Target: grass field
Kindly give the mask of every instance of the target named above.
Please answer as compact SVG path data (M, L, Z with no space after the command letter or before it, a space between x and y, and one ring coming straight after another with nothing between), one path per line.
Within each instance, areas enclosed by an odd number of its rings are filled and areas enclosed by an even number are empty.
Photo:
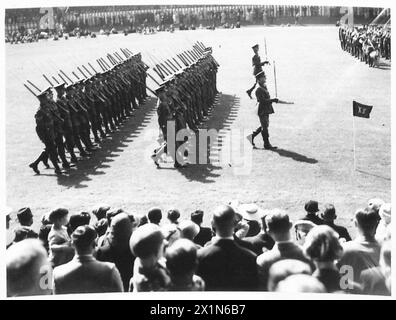
M63 205L72 211L91 210L94 205L103 202L135 212L144 213L151 206L158 205L163 208L178 207L184 216L199 207L206 212L205 225L209 222L211 210L217 205L237 198L242 202L255 202L264 209L284 208L294 220L303 215L303 204L310 199L334 203L341 223L352 228L351 217L356 209L365 205L369 198L378 197L391 201L391 75L389 65L373 69L355 59L339 48L337 28L332 26L308 27L259 27L211 31L203 30L147 35L118 35L93 39L74 39L19 45L6 45L6 135L7 203L14 209L29 205L37 218L55 206ZM258 42L261 46L261 56L264 57L264 36L267 42L269 59L276 61L278 97L284 100L294 101L294 105L274 105L275 113L270 119L271 142L279 147L278 151L252 150L252 168L248 174L236 174L235 165L193 165L181 170L175 170L169 164L160 170L155 168L148 155L157 144L156 137L158 133L154 98L150 99L121 129L104 142L93 158L81 162L66 176L57 177L52 170L41 169L42 175L36 176L27 165L42 151L42 145L35 133L34 115L39 102L22 86L22 81L29 79L41 87L45 87L45 81L41 74L54 75L59 68L70 74L77 64L86 63L120 47L127 47L134 52L141 51L145 60L149 62L148 54L158 57L164 57L186 46L189 41L200 40L213 48L213 54L220 64L218 79L219 96L212 116L205 124L205 128L251 130L259 126L255 101L249 99L245 92L253 83L251 63L252 45ZM357 171L353 171L353 131L352 100L374 106L370 119L355 118ZM274 95L273 69L269 66L267 70L270 92ZM261 137L256 143L262 149Z

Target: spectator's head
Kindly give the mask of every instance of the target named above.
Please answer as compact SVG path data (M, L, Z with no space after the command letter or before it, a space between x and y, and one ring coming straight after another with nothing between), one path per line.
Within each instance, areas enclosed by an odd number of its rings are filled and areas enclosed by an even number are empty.
M194 243L189 240L185 239L179 239L174 242L171 246L166 249L166 255L165 253L166 261L166 265L171 275L172 280L179 277L192 276L194 273L197 266L197 249Z
M355 214L355 225L361 235L372 238L375 236L376 230L380 220L380 216L379 215L378 210L373 207L368 207L366 208L357 210Z
M320 225L314 227L308 234L305 241L304 246L304 251L307 256L316 263L327 262L333 262L342 257L343 249L338 239L339 235L330 227L326 225Z
M44 225L50 225L52 224L50 220L49 219L49 214L43 214L41 218L41 224Z
M106 213L106 218L108 222L108 225L112 225L111 224L112 219L120 213L124 211L120 208L111 208L113 209L109 209Z
M310 201L306 202L304 207L305 211L309 214L315 214L319 211L318 202L314 200L308 200Z
M292 275L288 277L284 280L279 283L276 289L276 292L289 293L326 293L326 290L323 284L316 278L310 275L302 274L295 274L297 275Z
M37 234L30 228L26 226L19 226L14 230L15 236L13 241L14 243L19 242L23 240L28 239L37 238Z
M33 215L30 209L31 208L25 207L18 210L17 215L18 220L21 225L24 226L30 227L33 223Z
M69 221L69 232L70 234L73 233L76 228L80 226L87 225L91 222L90 221L91 218L88 212L79 212L81 213L73 214L71 215Z
M68 224L69 220L69 212L67 209L63 208L57 208L49 213L48 218L49 221L57 227L64 226Z
M164 243L164 237L159 226L155 224L149 223L136 229L132 235L129 242L130 248L134 256L138 257L142 260L151 260L154 264L161 257L163 253Z
M142 226L148 223L148 219L146 215L144 215L140 217L140 221L138 225L138 227Z
M391 223L391 203L385 203L380 207L379 214L380 216L382 221L387 225Z
M263 217L263 212L256 204L252 203L247 203L249 204L243 204L239 206L238 211L242 216L243 218L244 219L248 221L256 221L260 223L261 219L262 215Z
M132 224L129 217L126 213L120 213L113 218L111 222L110 229L109 240L112 246L116 248L123 249L128 248L129 242L132 232Z
M160 208L155 207L150 209L147 215L147 217L150 223L159 225L160 222L162 218L162 212Z
M98 237L99 237L105 234L107 229L108 229L108 223L106 218L99 219L101 220L96 221L94 227L97 233L98 233Z
M110 206L106 205L99 205L99 206L92 210L93 215L97 218L98 221L104 218L106 218L106 212L110 210Z
M80 226L75 230L74 231L71 236L72 244L74 246L75 250L79 255L88 254L92 254L95 248L95 241L97 237L97 233L93 227L88 225L82 225L84 226Z
M310 230L316 226L314 223L308 220L299 220L294 223L294 228L297 242L302 245L303 244L304 244L306 237Z
M312 273L311 268L308 264L303 262L299 260L291 259L285 259L277 262L272 265L269 270L268 285L268 291L275 291L277 286L280 281L282 281L291 275L298 274L305 274L309 275Z
M193 241L194 239L198 234L200 230L199 226L195 223L193 221L187 220L182 220L179 225L180 233L180 237L183 238Z
M198 225L200 226L202 224L203 220L203 216L204 212L201 210L197 210L192 213L191 214L191 221L192 221Z
M289 217L287 213L279 209L275 209L267 214L266 218L267 232L275 241L283 241L290 240L290 228L292 227L292 223L290 222Z
M11 297L20 296L50 294L50 290L40 286L43 277L48 276L51 267L48 261L47 253L40 241L32 239L28 239L12 245L6 252L7 296Z
M169 211L168 209L167 217L170 222L173 223L177 224L178 222L179 217L180 219L180 214L179 210L175 209L170 209Z
M385 202L382 199L378 198L373 198L368 201L368 207L376 210L379 211L381 207Z
M321 214L321 218L326 222L332 223L337 217L335 208L333 204L325 204L324 207L323 213Z
M216 232L216 235L220 237L229 237L233 236L234 230L236 223L236 216L235 212L231 206L227 205L221 205L216 208L213 214L212 221L212 225Z

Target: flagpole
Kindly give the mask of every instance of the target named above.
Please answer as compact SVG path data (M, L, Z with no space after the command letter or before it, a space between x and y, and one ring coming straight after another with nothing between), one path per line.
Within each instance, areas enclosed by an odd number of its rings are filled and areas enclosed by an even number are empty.
M356 171L356 141L355 124L355 117L353 114L352 118L353 116L353 148L354 164L354 171Z

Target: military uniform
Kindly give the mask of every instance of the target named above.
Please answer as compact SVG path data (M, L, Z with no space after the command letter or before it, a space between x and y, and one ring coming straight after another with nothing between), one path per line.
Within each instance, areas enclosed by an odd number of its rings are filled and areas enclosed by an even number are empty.
M262 67L266 64L270 62L267 61L261 62L261 59L258 53L259 45L257 44L252 47L255 53L253 57L252 58L253 74L256 78L256 75L264 71ZM257 84L257 78L254 84L251 88L246 91L249 97L252 98L251 95L252 92L255 88Z
M255 93L258 103L258 114L261 126L254 131L252 135L251 142L254 147L254 139L257 135L261 133L264 143L264 149L272 149L276 148L271 145L269 141L269 130L268 132L269 124L269 115L274 113L274 110L272 106L272 102L278 102L278 98L271 99L267 88L265 84L259 81L259 85ZM264 71L256 75L257 79L265 78Z

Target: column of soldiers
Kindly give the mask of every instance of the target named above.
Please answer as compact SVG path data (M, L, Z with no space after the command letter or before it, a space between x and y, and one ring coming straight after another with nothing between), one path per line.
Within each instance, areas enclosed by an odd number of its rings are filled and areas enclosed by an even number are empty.
M63 81L44 90L37 95L40 105L35 115L37 135L45 147L37 159L28 166L37 174L41 174L38 167L41 162L49 169L48 159L52 163L56 174L61 174L70 168L70 164L79 161L75 153L75 147L79 152L80 157L89 157L97 148L99 143L118 128L126 119L132 115L133 110L139 108L144 102L147 96L146 87L147 66L142 62L140 54L130 57L122 62L106 69L101 64L103 72L98 72L93 75L91 73L83 79L73 82L68 77L69 83L59 74ZM66 150L69 154L70 160L66 158ZM56 99L53 95L52 88L56 94ZM62 169L59 164L61 161Z
M194 131L198 131L198 126L208 119L213 106L213 103L218 92L216 84L216 76L219 65L213 57L210 52L206 52L193 63L183 68L176 72L167 80L162 83L156 91L158 97L157 106L158 122L165 142L153 153L152 158L157 167L159 167L158 159L163 152L168 152L174 161L174 167L177 168L184 166L181 162L183 155L177 155L172 151L166 149L169 144L168 139L175 139L175 137L167 137L168 124L174 123L176 134L179 130L188 128ZM175 151L184 141L175 141Z
M376 61L381 57L387 60L391 58L391 31L389 27L375 26L365 26L359 27L341 26L339 29L339 37L341 48L370 66L374 66Z

